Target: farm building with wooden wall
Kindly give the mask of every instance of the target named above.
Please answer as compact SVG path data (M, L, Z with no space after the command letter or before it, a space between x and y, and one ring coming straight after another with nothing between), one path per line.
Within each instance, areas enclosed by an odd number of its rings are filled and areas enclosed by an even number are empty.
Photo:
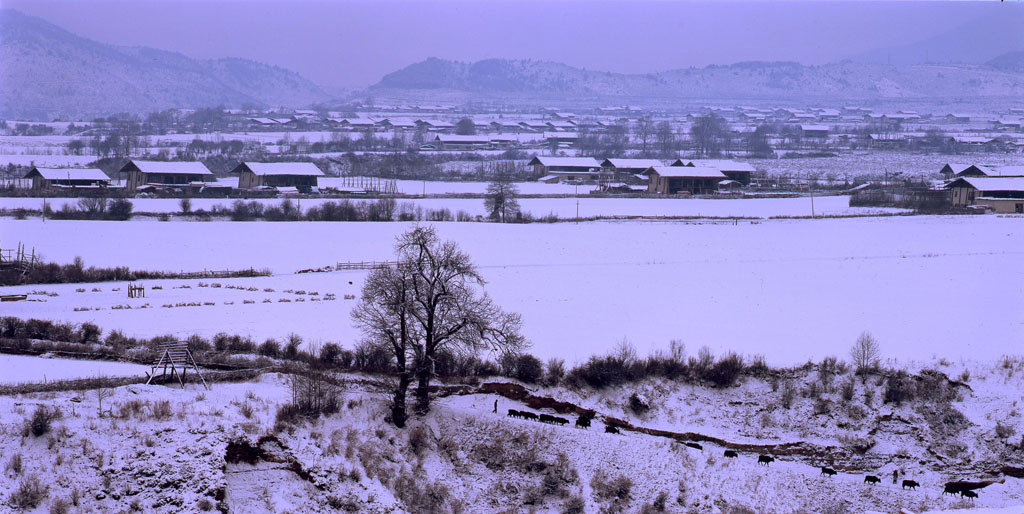
M649 179L648 192L659 194L676 194L680 193L699 194L713 193L717 191L719 182L728 179L721 171L715 168L687 166L655 166L647 169L644 173Z
M211 171L200 161L180 162L130 160L118 172L127 176L125 182L126 191L136 191L143 188L167 189L165 188L201 189L208 182L213 182L215 178Z
M110 178L101 170L93 168L51 168L33 167L23 178L32 180L32 188L36 190L46 190L58 188L97 188L109 186Z
M994 208L998 212L1022 212L1024 208L1024 177L962 177L955 180L945 187L951 191L953 206L964 207L975 205L988 205Z
M318 186L318 177L324 177L323 172L314 164L310 162L288 162L266 163L242 162L232 170L232 174L238 174L238 189L254 189L262 187L293 187L306 189Z
M719 169L729 180L733 180L743 185L749 185L755 169L750 163L728 160L686 160L678 159L671 165L676 166L690 166Z
M601 164L596 160L589 157L562 157L536 156L526 164L533 167L536 175L541 176L540 181L547 182L592 182L597 180Z

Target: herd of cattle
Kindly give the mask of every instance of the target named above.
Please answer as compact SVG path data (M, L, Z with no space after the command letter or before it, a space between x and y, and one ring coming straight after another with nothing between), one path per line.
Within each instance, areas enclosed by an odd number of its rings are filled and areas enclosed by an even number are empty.
M564 426L569 424L569 420L558 416L509 409L507 415L514 418L523 419ZM965 484L950 482L944 486L943 495L948 494L952 495L960 494L962 498L974 499L978 497L977 493L969 488ZM594 413L579 415L575 423L576 428L590 428ZM915 490L921 485L917 481L907 479L902 481L901 488ZM775 461L774 457L769 455L759 455L757 464L766 466ZM821 467L821 476L833 477L838 474L837 470L827 467ZM863 483L872 484L881 483L881 479L873 475L866 475ZM619 434L620 430L612 424L605 424L605 433ZM730 458L739 458L737 451L726 449L723 457ZM704 450L700 444L693 442L684 442L685 446L699 450ZM895 484L896 478L894 474L893 483Z

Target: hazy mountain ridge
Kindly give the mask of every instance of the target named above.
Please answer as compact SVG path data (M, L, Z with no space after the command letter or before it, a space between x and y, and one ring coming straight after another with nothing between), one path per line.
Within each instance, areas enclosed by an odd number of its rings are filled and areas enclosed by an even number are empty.
M584 70L559 63L527 60L491 59L468 63L431 58L387 75L370 90L375 94L445 91L459 91L483 94L505 93L530 94L566 94L604 96L659 97L786 98L831 97L844 99L945 98L964 96L1013 97L1024 88L1024 74L1008 66L931 64L893 66L847 61L817 66L807 66L790 62L746 62L725 66L681 69L649 74L625 74Z
M191 108L221 105L234 108L243 105L299 107L327 99L328 95L313 83L292 71L244 59L228 58L205 60L193 59L181 54L150 48L107 45L77 36L43 20L9 9L0 9L0 59L3 79L0 83L0 118L50 119L58 116L75 117L93 117L123 111L141 113L173 107Z

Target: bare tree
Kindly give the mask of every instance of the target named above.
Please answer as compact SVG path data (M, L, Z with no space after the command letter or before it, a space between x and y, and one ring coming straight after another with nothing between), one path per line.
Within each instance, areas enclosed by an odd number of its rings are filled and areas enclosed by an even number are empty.
M112 396L113 394L113 390L108 388L101 387L94 390L98 401L98 417L103 417L104 413L103 406L103 400Z
M421 338L411 314L413 308L411 282L406 275L395 268L379 268L370 273L363 288L361 301L353 311L352 315L356 323L369 338L366 344L387 347L394 358L392 362L393 371L396 378L391 395L391 421L398 427L404 427L407 418L406 401L407 390L412 380L409 362L412 358L412 348Z
M485 208L491 219L505 223L509 215L515 216L519 211L519 206L517 198L519 193L518 187L506 176L499 176L487 186L485 198Z
M865 370L877 367L880 354L880 346L876 339L869 332L865 331L860 335L850 351L851 360L858 371Z
M664 159L678 157L677 153L678 147L678 140L669 122L663 121L656 125L655 137L659 156Z
M475 124L473 120L469 118L461 118L456 124L455 132L459 135L476 135L476 128Z
M636 123L636 134L641 144L641 153L643 157L648 157L649 141L650 143L654 133L655 124L648 116L642 116Z
M517 351L527 344L520 333L521 320L518 314L504 312L486 295L479 291L485 283L469 256L452 241L441 242L432 227L418 227L400 236L396 247L399 258L398 270L410 283L412 307L409 311L421 336L413 348L416 357L417 397L416 411L423 413L429 410L429 385L434 373L434 360L440 350L455 353L474 353L487 349L504 352Z
M704 156L715 156L719 155L724 145L728 130L725 120L715 114L711 113L697 119L691 127L690 134L697 153Z

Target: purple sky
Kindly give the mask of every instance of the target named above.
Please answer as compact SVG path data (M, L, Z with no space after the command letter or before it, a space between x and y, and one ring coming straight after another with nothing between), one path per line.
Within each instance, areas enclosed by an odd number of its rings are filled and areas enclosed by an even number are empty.
M790 60L815 65L873 49L911 43L940 33L975 18L998 14L999 2L749 1L721 1L715 2L542 0L538 1L468 0L239 1L105 0L0 0L1 5L43 18L81 36L112 44L156 47L200 58L243 57L290 68L326 87L359 88L376 82L382 75L431 56L466 61L496 57L550 60L595 70L636 73L749 60Z

